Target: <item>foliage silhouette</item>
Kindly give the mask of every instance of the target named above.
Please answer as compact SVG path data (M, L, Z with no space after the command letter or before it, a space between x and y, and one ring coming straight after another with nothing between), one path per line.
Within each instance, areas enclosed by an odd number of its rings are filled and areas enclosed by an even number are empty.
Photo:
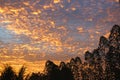
M24 80L25 69L27 69L23 66L22 66L18 73L17 78L17 80Z
M64 62L61 62L59 66L60 71L60 75L58 76L60 76L60 80L74 80L74 79L71 69L69 67L68 68Z
M11 66L7 65L6 64L5 68L1 74L0 80L16 80L17 76L15 72L13 70Z
M48 79L46 80L57 80L55 79L60 80L61 80L59 74L60 76L60 71L57 65L56 65L51 61L48 60L46 63L45 67L45 71L47 75Z

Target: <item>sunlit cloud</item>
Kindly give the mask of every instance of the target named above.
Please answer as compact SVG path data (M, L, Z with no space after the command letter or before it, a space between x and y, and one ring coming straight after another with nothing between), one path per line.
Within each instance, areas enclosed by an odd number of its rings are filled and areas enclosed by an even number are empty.
M30 65L34 64L36 65L32 67L38 66L36 67L42 67L38 64L40 60L43 60L43 62L48 59L57 60L57 61L62 60L67 60L72 57L81 55L83 59L83 54L88 50L92 50L98 45L99 39L99 37L103 35L106 37L110 36L109 35L109 31L114 24L119 24L120 11L119 4L119 0L105 0L107 1L101 0L95 0L97 1L91 0L39 0L2 0L0 4L0 28L4 28L4 35L0 34L2 36L0 39L0 50L1 60L5 60L6 59L5 63L13 63L13 66L26 64L30 64ZM20 63L19 65L15 62L17 59ZM34 63L33 61L39 61ZM2 38L6 39L8 40L2 40L4 39ZM13 58L15 60L10 60ZM2 30L0 33L3 33ZM37 68L38 69L37 71L41 70ZM7 37L10 36L10 38Z
M82 33L83 31L84 33L83 27L79 27L78 29L77 27L78 32Z

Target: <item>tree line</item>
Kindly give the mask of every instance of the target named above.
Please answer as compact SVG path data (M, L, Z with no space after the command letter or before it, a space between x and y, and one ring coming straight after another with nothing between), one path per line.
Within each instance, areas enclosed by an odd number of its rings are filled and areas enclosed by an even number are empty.
M53 62L49 60L45 63L44 73L39 73L41 72L36 73L32 72L34 73L26 75L25 74L26 67L22 66L18 73L15 73L15 72L11 66L7 65L3 71L1 73L0 80L120 80L120 26L118 25L114 25L112 29L108 38L101 36L100 39L98 47L91 52L87 51L85 53L85 59L84 63L80 58L81 57L72 58L69 62L65 63L66 62L61 62L59 63L61 64L57 65Z

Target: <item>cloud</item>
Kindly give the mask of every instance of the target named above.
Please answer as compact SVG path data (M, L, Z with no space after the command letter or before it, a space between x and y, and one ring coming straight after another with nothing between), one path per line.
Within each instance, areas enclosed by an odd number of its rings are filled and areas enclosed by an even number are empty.
M0 28L4 28L4 30L0 31L3 35L3 31L7 31L10 33L4 33L4 34L0 39L0 53L3 57L0 58L4 61L6 60L11 61L13 60L16 61L18 57L18 60L22 60L21 63L28 63L32 64L32 62L49 59L56 60L66 60L74 56L83 55L85 51L94 49L95 48L99 41L99 37L102 35L108 36L109 29L115 24L119 24L120 18L119 20L120 14L118 14L120 10L120 9L118 5L118 1L112 0L101 1L99 0L94 1L92 0L86 1L88 0L33 0L25 0L2 0L2 1L0 5ZM11 36L11 38L10 39L7 35ZM17 63L12 62L15 64Z

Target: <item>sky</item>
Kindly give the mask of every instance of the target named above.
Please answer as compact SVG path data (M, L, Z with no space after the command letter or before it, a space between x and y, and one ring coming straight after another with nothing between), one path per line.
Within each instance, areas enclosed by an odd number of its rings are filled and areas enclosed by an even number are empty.
M73 57L78 56L82 58L80 59L84 59L84 53L89 50L90 51L98 47L99 38L103 35L103 36L108 37L110 31L113 25L117 24L120 25L120 4L119 0L0 0L0 64L1 66L7 63L15 67L24 65L28 67L28 72L30 68L33 71L42 71L43 69L44 64L46 60L52 60L57 63L61 61L66 61Z

